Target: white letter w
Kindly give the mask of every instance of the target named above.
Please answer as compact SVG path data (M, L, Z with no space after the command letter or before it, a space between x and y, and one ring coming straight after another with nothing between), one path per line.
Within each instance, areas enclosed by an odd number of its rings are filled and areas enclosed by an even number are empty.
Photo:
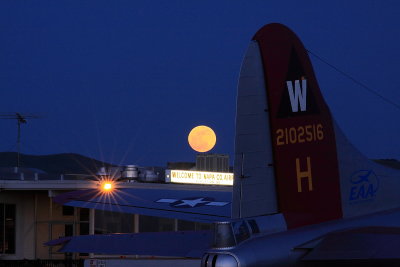
M292 112L298 112L298 106L300 103L300 107L301 111L305 111L306 109L307 84L305 78L302 82L302 86L300 88L300 84L299 80L295 80L294 91L292 81L286 81L289 94L291 104Z

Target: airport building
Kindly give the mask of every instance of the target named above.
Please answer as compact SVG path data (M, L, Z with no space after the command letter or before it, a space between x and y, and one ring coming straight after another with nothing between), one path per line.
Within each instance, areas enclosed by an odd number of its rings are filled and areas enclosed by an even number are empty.
M89 254L77 253L69 254L56 252L60 248L56 246L51 247L43 245L48 241L68 236L93 234L155 232L164 231L195 230L205 230L210 228L210 224L193 222L166 218L106 211L66 206L61 206L53 201L54 197L65 192L86 189L96 189L100 186L97 180L84 175L49 174L42 170L30 168L5 168L0 168L0 260L73 259L88 258ZM100 168L96 176L98 177L110 175L120 180L120 186L125 188L154 189L220 191L231 191L229 184L215 186L215 181L220 176L203 176L214 181L207 184L195 184L176 181L167 178L161 169L147 168L139 168L131 164L123 169L114 167ZM200 172L193 169L180 168L186 171L204 174L213 172ZM168 167L176 167L177 164L170 163ZM186 167L191 164L179 164ZM228 178L233 181L233 176ZM171 173L170 169L165 173Z
M225 154L215 154L201 153L203 154L198 154L196 157L196 170L199 171L203 171L222 172L229 172L229 155Z
M95 185L89 181L81 180L66 180L63 176L55 177L41 177L38 173L28 169L19 168L16 172L3 168L1 173L0 188L1 186L0 199L0 260L7 260L34 259L56 259L65 258L65 255L58 255L52 248L42 245L46 242L52 239L75 234L88 234L89 219L87 210L60 206L53 202L52 198L59 193L74 190L93 188Z

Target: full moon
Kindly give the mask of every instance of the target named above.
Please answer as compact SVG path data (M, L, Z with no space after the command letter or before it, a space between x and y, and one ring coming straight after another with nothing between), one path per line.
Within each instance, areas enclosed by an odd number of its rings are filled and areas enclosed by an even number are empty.
M206 152L210 150L215 146L216 142L216 136L213 130L209 127L201 125L196 127L191 130L188 136L188 142L192 149L198 152Z

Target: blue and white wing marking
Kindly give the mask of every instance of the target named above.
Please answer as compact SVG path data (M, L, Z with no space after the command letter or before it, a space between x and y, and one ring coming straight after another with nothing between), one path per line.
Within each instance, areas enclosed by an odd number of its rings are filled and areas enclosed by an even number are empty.
M205 222L212 222L216 221L227 220L231 218L231 204L232 192L229 190L212 191L200 190L192 190L137 188L124 188L116 189L114 193L101 194L97 189L92 189L70 192L57 196L54 200L60 204L77 207L98 209L103 210L152 216L173 218L192 221Z

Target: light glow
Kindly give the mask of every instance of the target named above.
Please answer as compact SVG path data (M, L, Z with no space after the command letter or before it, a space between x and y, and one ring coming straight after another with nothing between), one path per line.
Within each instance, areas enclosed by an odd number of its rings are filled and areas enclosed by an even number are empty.
M101 190L104 192L110 192L114 189L113 182L111 181L103 181L101 184Z

